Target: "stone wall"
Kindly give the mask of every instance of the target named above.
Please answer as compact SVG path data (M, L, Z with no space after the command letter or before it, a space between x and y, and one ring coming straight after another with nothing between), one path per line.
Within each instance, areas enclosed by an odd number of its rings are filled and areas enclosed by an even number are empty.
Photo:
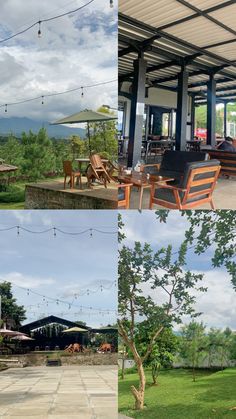
M117 353L113 353L99 354L95 353L91 354L78 354L66 355L59 353L58 356L61 360L62 365L68 365L66 366L73 365L117 365L118 357ZM46 364L46 360L48 355L47 353L42 353L32 352L23 356L28 366L43 366ZM54 353L48 357L50 358L52 355L54 359L58 358L57 357L57 353Z
M25 194L25 209L117 209L117 192L114 190L110 190L100 189L96 191L92 191L81 193L75 193L68 191L56 190L46 186L30 185L26 185Z

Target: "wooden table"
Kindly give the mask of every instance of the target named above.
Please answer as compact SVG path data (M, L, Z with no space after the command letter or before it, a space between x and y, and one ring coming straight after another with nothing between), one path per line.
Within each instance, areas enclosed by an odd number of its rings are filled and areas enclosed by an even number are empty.
M149 188L156 182L160 183L164 183L175 180L174 179L174 178L155 175L149 175L142 173L133 171L131 174L127 174L123 172L119 174L118 179L119 182L124 183L129 183L136 187L140 189L139 202L139 210L141 211L142 207L143 193L144 189Z
M82 169L82 164L85 163L87 163L88 166L90 163L90 159L88 158L78 158L74 160L78 163L78 165L80 173ZM108 159L103 159L103 158L101 159L103 163L107 163L108 161Z

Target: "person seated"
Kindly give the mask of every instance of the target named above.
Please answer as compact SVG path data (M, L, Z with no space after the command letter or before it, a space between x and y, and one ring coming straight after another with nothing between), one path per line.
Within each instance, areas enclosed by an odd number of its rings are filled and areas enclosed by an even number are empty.
M236 152L236 148L234 147L233 142L234 141L233 138L228 136L228 137L225 138L225 142L224 140L219 146L218 149L223 151Z

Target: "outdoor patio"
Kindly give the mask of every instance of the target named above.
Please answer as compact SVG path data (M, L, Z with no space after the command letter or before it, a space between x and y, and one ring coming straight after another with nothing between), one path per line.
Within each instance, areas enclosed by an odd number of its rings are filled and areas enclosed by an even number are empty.
M117 417L117 368L112 366L106 367L82 366L78 367L74 366L72 367L54 367L16 368L7 370L1 373L0 388L0 416L2 419L6 418L17 419L17 418L60 419L77 418L75 419L108 419Z
M115 183L110 183L107 188L100 184L96 183L91 189L87 187L87 179L82 176L82 190L77 185L72 190L68 186L64 190L63 179L48 182L44 182L26 185L25 205L25 209L113 209L117 208L117 188Z
M121 165L126 159L126 167L134 169L141 160L147 163L150 158L159 163L159 156L163 156L166 151L173 151L172 160L168 167L168 174L160 174L166 177L167 186L161 198L154 198L163 203L162 207L172 208L175 204L180 210L187 203L189 208L210 208L209 204L204 202L197 205L197 194L210 203L212 190L216 208L235 208L235 180L219 179L215 189L215 183L219 173L219 165L222 173L224 165L224 174L235 175L236 148L229 150L225 141L228 136L236 137L231 129L229 105L236 102L236 79L234 47L236 41L232 34L233 21L232 17L235 11L235 2L218 2L212 1L208 8L198 1L193 7L191 2L179 0L168 1L161 0L158 5L160 13L156 12L155 2L147 0L145 10L142 3L134 3L131 8L125 0L121 0L119 7L119 113L120 126L119 153ZM205 104L204 138L197 138L197 108ZM174 203L168 187L169 181L175 181L176 188L187 190L186 196L177 198ZM185 156L185 163L193 163L188 174L185 164L181 165L176 153L196 152L195 159ZM132 192L130 208L140 208L136 198L138 194ZM148 187L144 192L142 209L148 208ZM202 163L208 158L201 158L200 154L203 150L209 151L210 161ZM182 170L181 180L185 180L184 188L173 172ZM216 148L223 145L222 154L214 155ZM128 177L121 179L121 183L134 183ZM217 119L216 109L221 109L221 120ZM169 10L175 10L176 20ZM207 192L201 194L200 189ZM230 151L231 157L226 153ZM153 173L146 171L148 175Z

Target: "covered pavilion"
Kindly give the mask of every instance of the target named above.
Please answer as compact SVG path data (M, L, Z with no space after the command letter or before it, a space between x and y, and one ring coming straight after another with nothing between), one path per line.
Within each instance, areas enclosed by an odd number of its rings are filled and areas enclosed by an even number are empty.
M134 167L141 156L143 135L147 136L150 131L154 133L164 112L168 114L168 137L175 137L175 150L186 150L186 141L194 139L195 115L195 107L203 104L207 104L207 146L214 148L216 144L216 104L220 103L224 104L224 136L227 136L227 103L236 101L236 0L161 0L157 2L153 0L145 0L141 1L133 0L119 0L119 107L123 114L123 126L122 131L123 137L129 139L127 154L128 162L128 167Z

